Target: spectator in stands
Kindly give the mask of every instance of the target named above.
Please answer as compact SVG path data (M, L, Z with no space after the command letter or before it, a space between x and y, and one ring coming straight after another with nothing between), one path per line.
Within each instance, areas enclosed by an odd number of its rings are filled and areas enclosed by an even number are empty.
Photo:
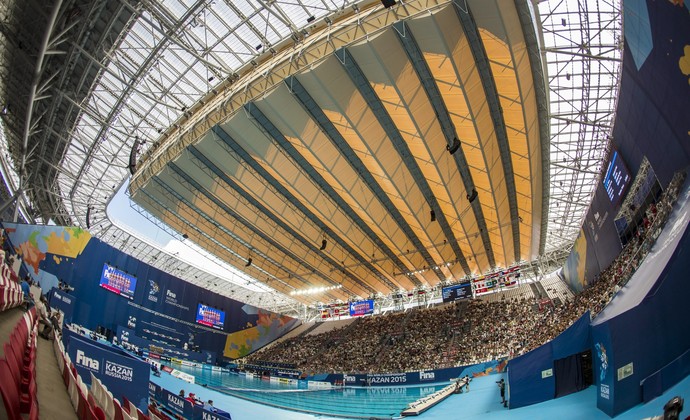
M55 310L51 313L50 318L50 319L53 329L53 333L61 335L62 317L62 312L57 310Z
M23 300L22 304L24 305L24 309L28 311L28 310L32 308L35 304L33 297L31 293L31 287L29 283L24 278L20 284L23 294Z
M151 366L151 371L154 376L159 377L161 376L161 374L158 368L155 364L152 363Z
M480 299L453 303L438 307L357 319L345 327L331 329L323 333L291 337L247 357L243 362L249 364L263 361L263 366L284 363L291 364L303 374L342 372L397 372L467 365L509 357L517 357L553 339L589 310L593 317L604 309L635 272L653 246L669 216L684 179L682 174L675 177L657 204L649 207L647 218L636 232L640 234L630 241L608 268L602 271L597 278L575 297L556 306L546 295L548 302L541 302L534 298L506 299L487 301Z
M40 325L43 325L43 329L38 333L41 337L47 340L52 340L53 325L49 315L46 309L46 305L47 301L44 295L41 295L40 300L36 303L36 307L38 316L38 321Z
M184 398L185 398L185 393L184 389L181 389L178 394L179 397Z
M194 393L190 392L189 393L187 398L185 398L185 399L195 405L202 405L203 403Z
M205 410L213 412L217 412L217 409L213 406L213 402L212 400L208 400L205 404L204 402L203 409Z

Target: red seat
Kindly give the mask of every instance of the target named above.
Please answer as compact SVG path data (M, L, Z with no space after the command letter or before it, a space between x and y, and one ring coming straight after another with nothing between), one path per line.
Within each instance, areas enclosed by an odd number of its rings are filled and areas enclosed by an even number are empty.
M114 420L122 420L124 419L122 406L121 405L119 401L115 398L113 399L114 409Z
M2 397L7 415L8 420L22 420L20 412L20 404L19 389L11 376L3 373L0 377L0 393ZM0 372L6 372L10 370L9 363L3 357L0 361Z
M130 403L128 399L124 396L122 396L123 401L122 406L122 407L126 413L133 417L137 413L131 413L130 407Z
M103 410L98 406L94 405L92 408L92 416L94 420L105 420L106 416Z
M82 390L81 387L77 386L78 389L79 399L78 405L76 413L79 419L87 419L87 416L90 412L90 407L88 403L87 399Z
M33 398L30 409L29 414L29 420L38 420L39 418L39 406L36 398Z

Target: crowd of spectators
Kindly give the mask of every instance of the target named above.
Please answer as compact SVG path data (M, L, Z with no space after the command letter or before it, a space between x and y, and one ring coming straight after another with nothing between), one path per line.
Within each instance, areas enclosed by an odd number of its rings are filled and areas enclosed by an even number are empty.
M633 240L628 242L618 257L586 288L572 299L541 306L535 297L489 302L478 299L457 302L433 308L362 318L349 325L320 334L292 337L244 358L246 363L265 361L295 364L304 374L345 372L359 373L400 372L465 365L521 355L553 339L589 310L592 317L600 312L633 274L649 251L668 218L685 178L684 174L678 174L672 181L658 202L649 206Z

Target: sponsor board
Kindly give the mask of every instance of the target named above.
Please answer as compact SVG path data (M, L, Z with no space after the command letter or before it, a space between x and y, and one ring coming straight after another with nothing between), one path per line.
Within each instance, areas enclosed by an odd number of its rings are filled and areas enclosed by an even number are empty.
M407 382L407 375L404 373L397 374L371 374L367 375L367 384L401 384Z
M194 376L191 375L180 371L175 369L172 369L172 373L171 371L170 373L172 376L185 381L186 382L194 384Z
M419 374L419 380L420 382L429 381L434 381L435 379L435 372L431 371L420 371Z
M124 365L108 361L106 361L105 366L104 374L111 377L125 381L132 382L134 373L132 368Z
M322 381L337 385L340 384L347 386L389 386L398 384L411 385L429 383L436 383L445 382L466 375L473 377L484 376L504 372L507 365L507 359L460 367L456 367L391 374L350 374L352 373L319 375L312 377L307 377L308 380L313 380Z
M328 382L318 381L314 381L310 380L308 381L307 382L307 387L310 389L315 388L313 389L318 389L331 388L334 386L330 383Z
M80 350L76 350L76 364L78 367L82 367L90 370L97 373L100 373L100 363L97 359L89 357L85 355L84 351Z
M123 352L95 341L86 339L64 328L63 337L66 341L67 352L82 379L87 385L91 385L91 373L100 380L114 395L125 396L143 411L146 410L149 390L148 385L150 368L147 362L134 358Z

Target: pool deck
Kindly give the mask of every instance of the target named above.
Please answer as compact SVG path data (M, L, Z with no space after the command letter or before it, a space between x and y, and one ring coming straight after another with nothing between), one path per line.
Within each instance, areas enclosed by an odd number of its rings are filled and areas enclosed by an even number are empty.
M502 407L496 382L504 375L492 375L485 377L474 378L470 392L452 395L444 401L415 418L426 420L445 420L453 418L474 419L549 419L556 418L560 420L581 419L609 419L610 417L596 408L596 388L592 386L583 391L550 401L514 410ZM173 392L183 389L187 392L193 392L203 400L213 399L215 406L231 413L233 420L279 419L286 420L319 419L323 420L342 419L342 417L333 417L295 412L263 405L220 393L202 386L188 383L164 373L159 377L151 377L153 382ZM674 396L679 395L690 403L690 378L689 376L661 396L644 405L639 405L616 417L623 420L642 419L663 414L663 405ZM690 412L688 405L681 414L681 418L685 418Z

